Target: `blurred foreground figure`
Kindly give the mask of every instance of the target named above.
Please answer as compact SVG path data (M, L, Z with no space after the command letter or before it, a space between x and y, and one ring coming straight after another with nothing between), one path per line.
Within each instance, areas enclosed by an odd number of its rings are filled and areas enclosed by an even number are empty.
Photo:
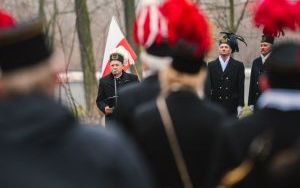
M167 26L166 19L162 15L159 9L159 2L154 1L153 1L142 4L135 21L134 33L134 37L137 44L144 49L140 54L140 58L143 68L143 74L144 80L139 84L132 84L121 89L119 93L119 100L116 119L117 119L122 127L130 134L132 133L132 121L135 110L141 105L157 97L161 90L158 77L159 71L165 68L172 60L170 52L170 48L167 42Z
M258 101L258 111L252 116L244 119L236 123L228 128L222 141L224 151L219 152L220 161L223 161L221 166L227 165L227 169L232 169L233 166L228 167L229 164L240 164L224 176L221 187L278 188L300 187L300 181L299 177L300 171L300 127L299 127L300 113L300 43L285 42L274 46L272 53L266 63L265 75L260 78L261 89L264 91ZM229 155L223 155L229 152Z
M134 126L132 130L138 144L145 155L160 187L165 188L180 188L203 187L206 181L211 157L211 149L217 136L221 122L224 116L223 112L218 108L213 106L203 99L204 95L203 89L207 72L206 65L204 58L211 45L211 37L208 24L206 18L196 5L190 3L185 0L167 0L159 9L166 20L168 24L168 35L167 42L171 49L171 63L165 68L160 70L158 75L160 83L160 93L158 97L136 108L133 122Z
M52 50L48 45L48 39L43 32L44 23L37 19L30 22L14 25L0 29L0 66L1 70L0 83L0 146L1 150L0 161L0 187L16 188L21 187L42 188L96 188L151 187L143 169L132 148L119 136L102 128L85 125L81 125L67 109L54 101L53 94L58 67L52 54ZM0 15L0 24L3 19Z

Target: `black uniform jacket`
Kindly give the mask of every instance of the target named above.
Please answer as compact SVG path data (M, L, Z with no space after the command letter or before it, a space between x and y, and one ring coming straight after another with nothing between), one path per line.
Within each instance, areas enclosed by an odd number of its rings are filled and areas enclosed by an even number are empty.
M211 154L211 150L225 113L217 107L209 103L198 98L194 92L184 90L172 93L166 100L170 115L173 122L181 149L191 178L195 187L202 187L206 179L208 172L208 168L210 164ZM157 107L154 101L151 101L142 105L138 108L136 110L134 122L134 133L138 144L148 160L153 172L159 183L160 187L166 188L168 187L179 188L183 187L166 135Z
M109 106L113 105L115 108L115 99L108 100L112 97L117 96L118 96L118 93L119 89L130 83L134 82L138 82L138 78L136 75L124 72L120 78L117 78L117 92L115 95L115 91L114 76L111 74L110 74L100 79L99 84L98 91L98 95L96 101L98 107L104 114L105 112L105 106L109 105ZM113 114L106 116L109 117L114 117L115 112L114 110Z
M237 106L244 106L244 84L245 76L244 67L243 63L236 60L231 57L226 68L223 73L221 65L218 59L209 63L208 64L208 73L210 84L207 84L209 88L208 91L210 91L210 95L208 98L224 107L227 111L228 114L237 114Z
M256 161L254 168L247 177L233 187L239 188L246 188L250 187L261 188L286 188L299 187L300 185L299 175L300 171L300 155L294 159L289 157L295 157L295 152L288 152L290 148L297 146L296 151L299 151L300 131L299 122L300 110L285 111L269 108L264 108L266 109L259 110L253 115L247 118L237 121L232 125L225 127L223 137L220 142L220 149L214 154L219 158L214 161L218 164L217 170L214 171L214 177L218 177L213 184L215 185L219 182L221 175L227 171L240 165L242 161L251 158L249 154L251 142L252 143L260 138L266 139L270 137L264 135L270 135L271 140L269 149L264 150L264 155L258 155L255 157ZM275 159L279 159L277 162L278 166L276 166ZM289 168L280 168L280 165L284 166ZM290 163L291 161L291 166L286 166ZM260 147L256 147L257 150ZM281 157L280 154L284 154Z
M119 135L98 126L81 125L76 121L71 113L59 104L47 97L35 94L36 95L21 96L0 101L0 146L1 150L0 161L0 187L9 187L20 188L24 187L39 188L98 188L103 187L107 188L142 187L151 187L151 183L145 175L144 169L131 146Z
M263 74L265 70L264 65L262 62L262 58L261 57L257 57L253 62L251 70L250 82L249 91L248 101L248 105L252 105L256 106L257 101L260 95L261 95L261 91L259 87L259 77Z
M148 101L157 97L159 93L160 89L160 87L158 79L158 74L155 74L150 76L146 78L139 84L131 84L127 86L120 89L119 96L118 107L116 113L116 119L125 130L130 132L132 125L132 120L133 114L136 108L140 105Z

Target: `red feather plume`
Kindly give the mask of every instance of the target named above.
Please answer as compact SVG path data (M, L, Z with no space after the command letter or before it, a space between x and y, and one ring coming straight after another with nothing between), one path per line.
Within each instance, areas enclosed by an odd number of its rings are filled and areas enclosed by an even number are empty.
M177 41L184 40L189 44L197 46L196 55L202 55L209 51L211 47L212 42L211 35L208 22L206 18L200 9L195 5L191 3L187 2L187 0L168 0L162 5L161 10L162 14L165 16L168 23L168 39L171 45L174 45Z
M276 37L276 36L280 36L280 34L284 34L283 30L286 29L296 30L295 18L294 13L293 14L294 9L293 5L286 0L263 0L256 11L254 18L254 21L257 26L263 26L264 28L264 34Z
M162 39L167 38L167 24L165 19L162 15L157 5L149 5L147 6L146 6L141 9L136 17L134 24L133 36L136 43L143 46L147 48L148 47L155 43L159 44L164 40Z
M6 11L0 10L0 29L4 29L9 28L15 26L15 22L16 23L14 18L8 13Z
M299 28L300 26L300 1L298 1L294 6L294 13L296 21L296 23L298 26Z

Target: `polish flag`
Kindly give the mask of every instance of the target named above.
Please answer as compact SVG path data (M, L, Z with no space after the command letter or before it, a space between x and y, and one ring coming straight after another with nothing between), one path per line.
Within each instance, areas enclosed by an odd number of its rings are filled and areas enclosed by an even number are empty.
M124 57L125 61L127 59L128 61L124 63L124 71L128 70L130 66L130 65L134 64L134 62L137 58L137 56L128 42L124 36L114 16L113 15L110 25L104 53L104 55L101 70L101 77L103 77L109 74L111 70L110 71L109 60L110 54L112 53L114 49L120 46L123 46L129 53L130 54L128 58Z

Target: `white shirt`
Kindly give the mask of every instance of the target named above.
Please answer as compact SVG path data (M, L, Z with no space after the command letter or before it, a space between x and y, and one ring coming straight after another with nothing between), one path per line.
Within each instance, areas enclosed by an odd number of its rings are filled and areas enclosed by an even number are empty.
M262 61L263 65L268 57L269 57L270 53L269 53L265 56L261 54L261 56L260 54Z
M228 58L224 61L221 56L219 56L219 60L222 68L223 73L226 68L228 64L230 57L229 55Z

